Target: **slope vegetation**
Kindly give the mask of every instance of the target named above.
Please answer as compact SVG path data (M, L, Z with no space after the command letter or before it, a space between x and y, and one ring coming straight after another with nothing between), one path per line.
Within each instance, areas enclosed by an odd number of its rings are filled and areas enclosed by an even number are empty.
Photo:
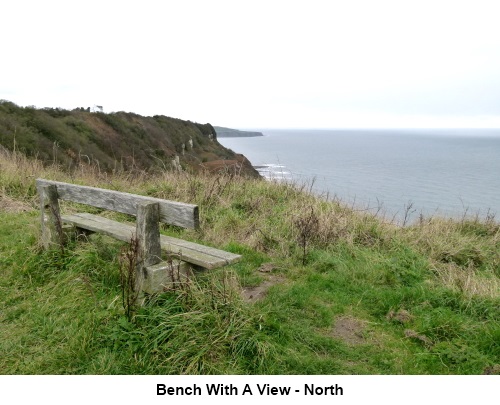
M144 170L168 169L198 171L208 168L213 170L229 168L257 178L258 173L253 169L247 159L223 147L217 140L216 132L210 124L200 124L162 116L146 117L131 113L120 112L107 114L100 112L90 112L90 109L79 108L71 111L51 108L37 109L33 107L20 107L8 101L0 101L0 144L11 150L16 149L45 163L56 163L66 170L70 171L83 165L96 166L103 172L118 172L137 169Z

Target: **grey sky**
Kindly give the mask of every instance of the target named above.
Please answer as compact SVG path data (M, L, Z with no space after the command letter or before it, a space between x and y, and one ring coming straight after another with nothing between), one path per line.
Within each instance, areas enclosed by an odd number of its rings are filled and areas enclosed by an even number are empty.
M464 1L432 0L407 1L369 0L329 1L307 0L200 1L119 1L89 0L85 2L19 0L2 4L2 62L0 66L0 97L24 105L71 108L101 104L106 112L124 110L147 115L162 114L195 121L237 127L500 127L500 25L497 20L500 2L483 0Z

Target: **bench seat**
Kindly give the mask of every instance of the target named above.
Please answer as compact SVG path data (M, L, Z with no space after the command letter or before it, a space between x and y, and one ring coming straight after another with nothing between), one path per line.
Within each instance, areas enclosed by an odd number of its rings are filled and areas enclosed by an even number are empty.
M160 244L162 250L172 254L179 254L183 261L208 269L213 269L237 262L241 259L241 255L239 255L187 241L164 235L160 235ZM73 224L74 226L94 232L102 233L128 243L135 236L136 230L136 226L123 223L99 216L88 213L77 213L79 214L62 215L61 220L65 223Z

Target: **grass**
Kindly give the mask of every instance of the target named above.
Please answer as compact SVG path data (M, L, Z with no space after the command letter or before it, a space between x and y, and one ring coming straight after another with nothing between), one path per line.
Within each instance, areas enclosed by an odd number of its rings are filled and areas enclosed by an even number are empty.
M367 214L357 212L337 201L326 201L307 193L307 187L248 179L228 174L214 175L163 172L152 176L140 171L110 176L87 167L70 175L53 166L48 168L19 154L4 151L0 153L0 347L0 370L5 374L473 374L500 373L500 227L493 217L422 218L414 224L403 227ZM242 254L243 261L216 271L201 274L175 290L154 298L129 322L122 307L119 268L122 243L95 234L86 242L73 243L63 252L41 250L39 238L39 211L34 181L37 176L199 204L202 229L195 231L163 226L162 232ZM242 297L241 288L257 287L270 278L269 274L256 271L261 265L272 262L274 282L263 299L251 304ZM63 211L76 210L76 205L64 204Z

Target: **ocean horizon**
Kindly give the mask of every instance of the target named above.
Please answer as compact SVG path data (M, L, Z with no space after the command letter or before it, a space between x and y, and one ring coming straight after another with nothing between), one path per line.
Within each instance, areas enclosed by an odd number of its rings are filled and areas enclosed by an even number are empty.
M265 136L244 138L218 138L222 145L246 156L261 175L270 180L294 182L325 198L339 200L357 210L366 210L400 222L405 216L414 221L420 216L436 216L458 218L465 216L477 216L490 219L500 212L500 129L472 129L258 129Z

